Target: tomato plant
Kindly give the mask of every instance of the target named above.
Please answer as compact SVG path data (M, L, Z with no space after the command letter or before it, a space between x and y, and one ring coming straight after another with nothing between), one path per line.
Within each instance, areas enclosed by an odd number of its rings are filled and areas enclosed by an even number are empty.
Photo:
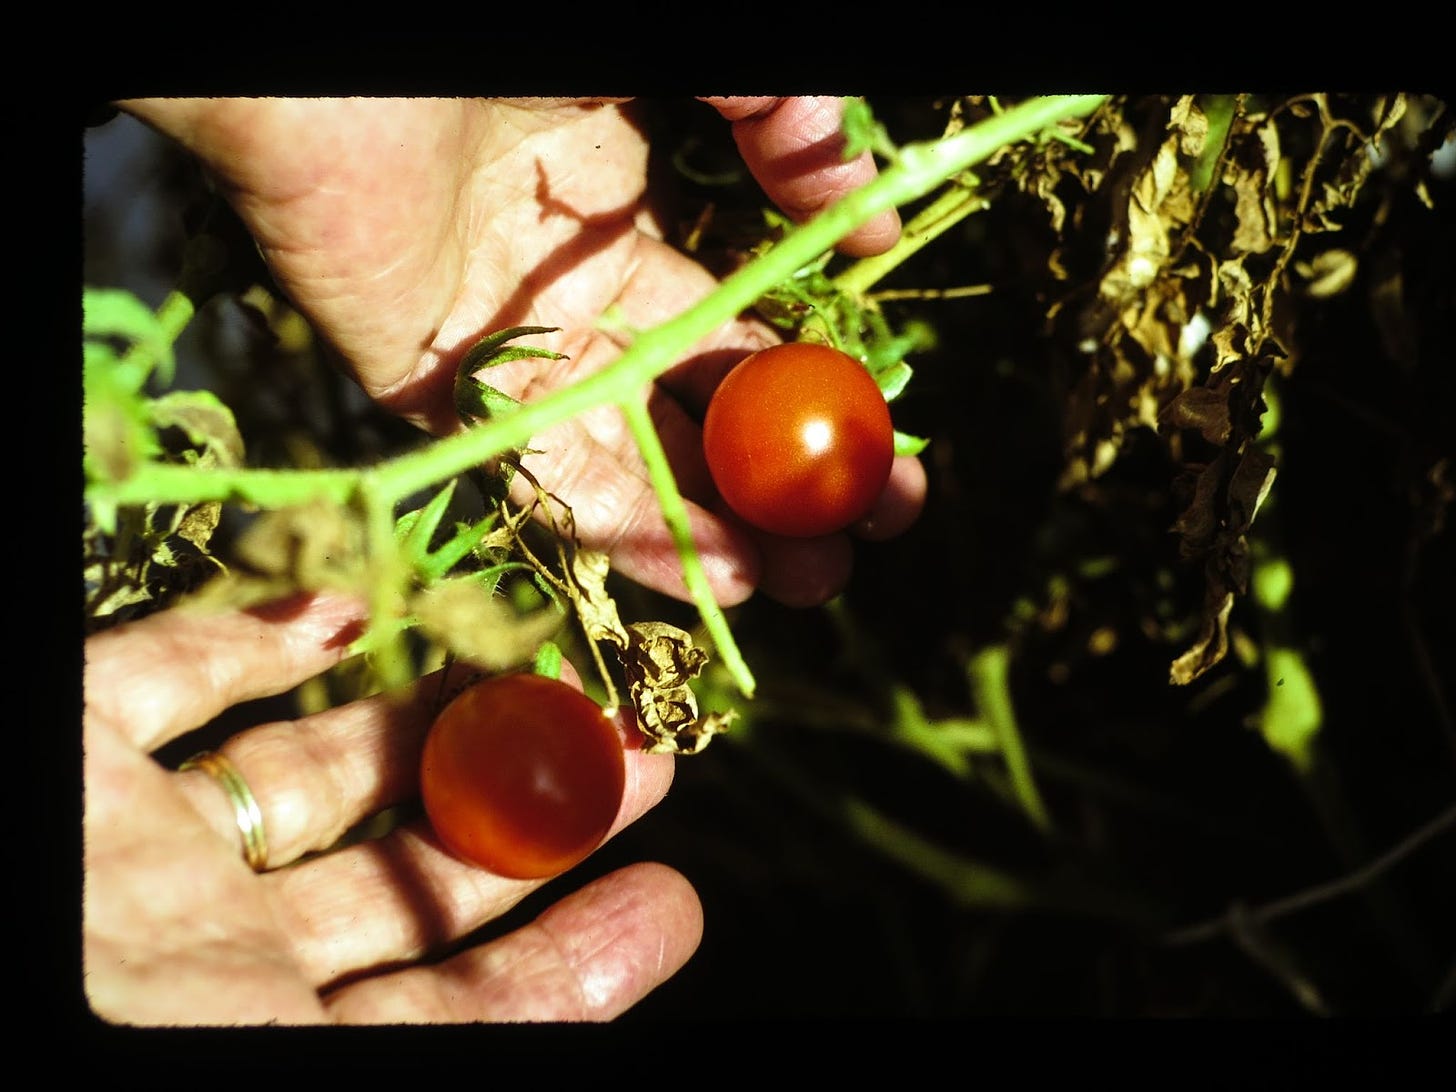
M813 343L789 343L764 349L745 358L723 380L710 402L704 423L704 452L713 480L726 503L745 521L765 531L785 536L808 537L838 532L866 514L885 486L893 458L893 426L883 394L863 366L842 351Z
M424 806L437 836L452 853L500 875L515 878L540 878L556 875L581 861L603 841L620 807L625 787L625 764L617 727L593 700L564 682L537 675L519 674L491 678L475 684L453 699L437 717L426 739L420 772Z

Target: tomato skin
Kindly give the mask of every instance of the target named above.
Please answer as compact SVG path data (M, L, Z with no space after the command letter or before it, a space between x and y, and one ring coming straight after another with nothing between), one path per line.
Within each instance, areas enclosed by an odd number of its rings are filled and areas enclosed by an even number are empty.
M719 493L733 511L755 528L786 537L811 537L838 532L867 514L886 485L893 460L893 428L886 401L872 377L853 357L825 345L788 342L746 356L724 379L710 401L703 427L704 456Z
M518 674L485 679L462 692L439 713L426 739L421 764L421 787L425 810L438 837L451 853L504 877L527 879L551 877L579 863L603 841L619 810L625 791L625 759L617 728L593 700L564 682L536 675Z

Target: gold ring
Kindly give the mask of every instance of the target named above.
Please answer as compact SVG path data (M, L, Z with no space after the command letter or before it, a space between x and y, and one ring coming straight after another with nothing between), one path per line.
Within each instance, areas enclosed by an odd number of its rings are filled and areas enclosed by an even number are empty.
M236 823L242 836L244 857L248 865L257 873L267 869L267 845L261 813L257 802L246 782L233 765L223 754L215 751L204 751L188 759L179 766L179 772L195 768L207 773L223 788L234 807Z

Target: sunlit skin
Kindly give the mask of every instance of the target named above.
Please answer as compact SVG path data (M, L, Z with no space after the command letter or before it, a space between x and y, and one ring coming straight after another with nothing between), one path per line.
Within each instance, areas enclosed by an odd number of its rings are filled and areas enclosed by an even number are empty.
M403 705L382 695L236 733L221 747L256 795L267 830L269 871L255 875L243 860L233 806L206 772L164 769L152 753L242 702L283 693L342 660L363 621L363 603L317 594L266 609L213 616L170 610L88 639L85 653L84 991L101 1019L136 1024L368 1023L612 1019L681 968L702 937L702 906L687 879L665 865L639 861L567 892L528 923L480 943L457 946L541 885L497 875L447 852L422 818L378 839L319 854L380 810L419 799L421 754L439 690L433 678ZM611 363L622 348L597 320L619 307L629 328L650 329L712 292L714 277L664 241L647 183L648 137L625 104L560 100L162 99L125 102L121 107L189 149L250 230L276 281L336 360L378 404L436 434L460 427L450 396L454 364L481 333L523 323L561 328L542 344L570 359L516 363L494 378L509 394L537 398ZM683 594L680 563L630 437L613 411L586 414L533 443L540 479L572 503L583 540L610 553L616 571L669 594ZM769 200L801 220L875 176L869 155L843 160L838 99L712 99ZM728 604L759 590L797 606L826 601L850 574L851 536L770 541L695 503L690 521L715 594ZM646 393L685 493L713 501L697 421L723 371L777 335L748 317L712 332ZM923 467L904 458L855 535L882 539L913 523L926 495ZM672 780L672 756L625 750L625 789L609 837L659 802ZM890 212L840 241L844 254L878 254L896 241L900 223Z
M254 236L275 277L333 355L380 405L438 435L461 428L452 397L455 364L483 334L519 324L560 328L530 341L565 358L515 361L492 368L491 384L511 396L533 401L596 372L618 358L630 330L647 330L681 313L717 287L713 275L668 243L648 174L650 137L637 103L552 99L167 99L124 102L123 108L173 136L197 155ZM715 597L726 606L761 591L794 607L822 602L841 590L850 574L851 535L787 547L724 520L704 503L712 497L697 423L721 375L745 355L779 339L770 326L746 314L709 333L645 393L685 498L694 539ZM585 545L609 553L615 571L666 594L686 598L681 562L630 432L614 407L604 405L534 435L526 465L540 483L572 506L575 529ZM838 97L709 99L731 128L746 164L773 203L797 220L805 218L876 175L869 154L844 160ZM873 534L896 535L912 522L924 499L925 479L920 463L908 457L883 491ZM883 252L899 235L899 219L889 210L840 241L839 250L855 256ZM516 499L530 503L530 483L520 477ZM622 321L609 329L599 319L614 311Z
M885 488L893 462L893 428L886 401L864 367L842 352L823 345L800 343L772 347L749 356L724 379L710 404L704 423L704 452L717 489L730 508L748 524L774 535L809 539L839 532L865 517Z

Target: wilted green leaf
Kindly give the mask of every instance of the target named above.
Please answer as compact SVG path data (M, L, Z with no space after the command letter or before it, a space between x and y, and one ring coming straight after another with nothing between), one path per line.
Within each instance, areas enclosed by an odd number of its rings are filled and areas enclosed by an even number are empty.
M157 369L164 384L170 383L174 361L171 343L166 332L151 309L130 292L118 289L86 288L83 292L83 334L88 339L116 338L137 345L143 352L134 356L116 379L117 384L139 393L153 369Z
M139 395L133 384L134 377L118 366L115 355L105 347L87 346L83 362L83 442L84 446L83 461L88 480L117 481L128 477L137 465L158 455L162 449L152 425L149 401Z
M198 452L197 465L233 468L243 466L245 458L244 444L231 409L209 390L169 392L149 402L151 417L157 428L176 427L182 429Z
M412 598L410 607L422 630L460 660L491 671L509 670L531 661L542 643L561 629L563 619L555 610L548 609L521 616L476 576L443 579Z

